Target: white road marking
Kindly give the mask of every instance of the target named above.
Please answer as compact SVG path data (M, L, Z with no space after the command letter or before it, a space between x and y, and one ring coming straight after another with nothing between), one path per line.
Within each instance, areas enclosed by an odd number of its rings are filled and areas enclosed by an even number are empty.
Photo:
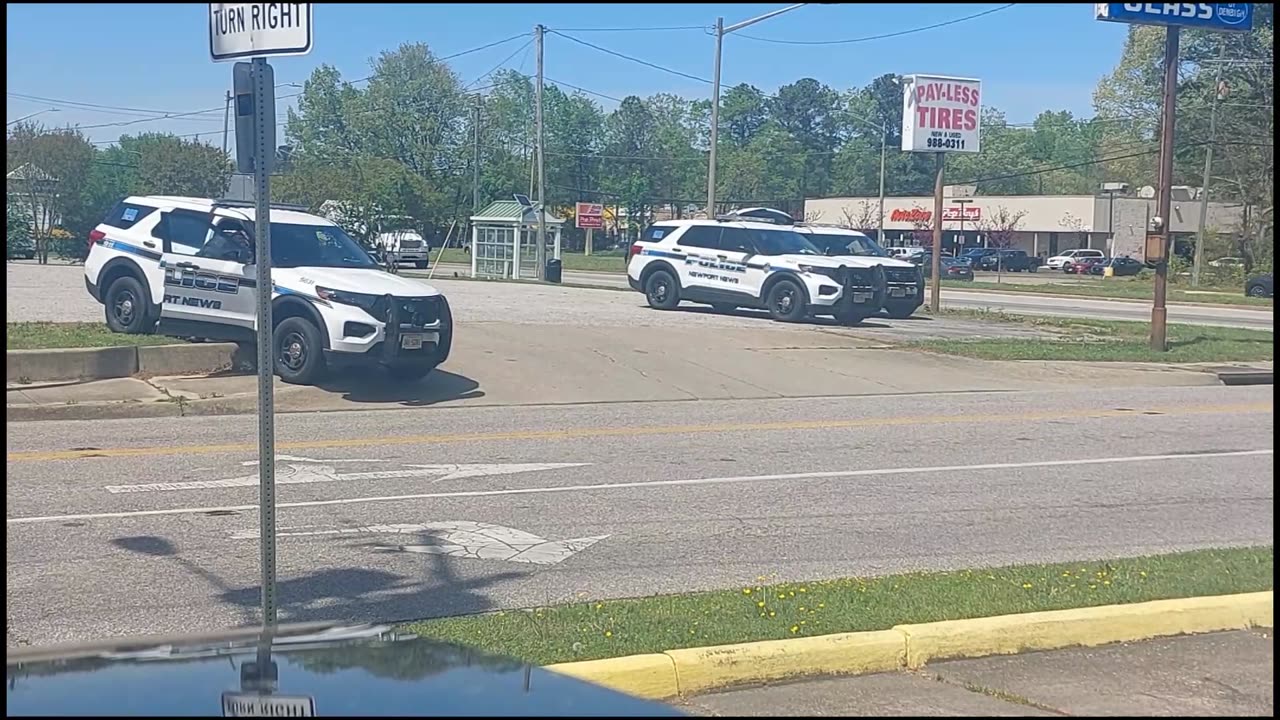
M462 491L277 503L278 508L308 507L431 499L470 497L485 497L654 487L687 486L797 480L834 479L875 476L1080 466L1274 455L1274 449L1152 455L948 466L893 468L676 480L665 480L522 488L482 491ZM109 519L258 510L258 504L218 506L7 518L8 525L48 523L75 520Z
M319 459L288 455L283 455L277 454L275 458L277 462L300 462L324 464L327 463L369 463L388 462L384 459ZM259 464L259 460L250 460L239 463L244 466L255 466Z
M486 559L545 565L556 564L608 537L604 535L553 541L514 528L470 521L448 521L420 524L396 524L300 531L296 530L277 530L277 537L295 537L368 534L381 535L395 534L424 535L437 539L437 543L417 544L375 545L373 549L380 552L400 552ZM236 531L231 537L238 540L255 540L259 538L259 529Z
M517 464L464 464L408 465L413 470L397 470L345 473L339 473L332 467L323 465L313 466L290 464L278 469L276 479L277 485L422 477L441 475L434 482L472 477L501 475L584 466L589 463L521 463ZM212 489L242 487L257 487L260 481L257 474L227 479L104 486L107 491L114 494L129 493Z

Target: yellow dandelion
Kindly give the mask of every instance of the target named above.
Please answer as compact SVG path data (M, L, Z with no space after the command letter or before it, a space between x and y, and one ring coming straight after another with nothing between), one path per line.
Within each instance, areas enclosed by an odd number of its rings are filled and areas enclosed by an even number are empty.
M612 637L612 633L610 630L606 630L604 633L604 637L608 638Z
M761 600L762 601L757 601L756 606L762 608L766 605L765 601Z
M794 634L795 633L797 633L799 629L800 629L798 625L794 625L790 628L790 632Z
M743 592L744 595L750 595L752 591L751 590L750 588L744 588L742 592Z
M1139 573L1141 577L1146 577L1147 575L1148 574L1144 571L1140 571L1140 573Z
M1072 573L1068 570L1062 573L1063 578L1064 577L1070 577Z
M768 615L771 619L772 618L776 616L776 612L774 611L769 611Z
M598 610L602 609L603 605L603 604L599 602L595 604L595 609Z
M1093 584L1090 584L1089 586L1090 590L1096 590L1097 586Z
M802 612L806 610L806 607L800 605L799 610L802 611Z
M1030 589L1033 587L1032 583L1027 582L1023 582L1022 587L1025 589Z
M806 588L802 587L797 590L802 593L803 593L807 592Z
M1110 580L1104 580L1103 583L1105 585L1109 585L1111 584Z
M823 603L819 603L818 606L818 608L825 608L825 604Z

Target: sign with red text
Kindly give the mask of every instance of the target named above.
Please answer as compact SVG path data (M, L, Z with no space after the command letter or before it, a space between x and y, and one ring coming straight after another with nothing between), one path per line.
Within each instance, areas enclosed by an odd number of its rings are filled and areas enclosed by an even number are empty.
M603 228L603 224L604 208L602 204L594 203L578 202L575 209L576 223L576 227L580 229L599 229Z
M980 152L981 99L981 80L927 75L909 75L902 78L904 98L903 117L902 150L909 152L952 152L975 153Z
M968 221L972 222L981 221L981 207L972 206L952 206L943 208L943 222ZM920 208L913 208L909 209L899 208L892 211L889 218L891 222L922 223L929 223L932 218L932 211Z

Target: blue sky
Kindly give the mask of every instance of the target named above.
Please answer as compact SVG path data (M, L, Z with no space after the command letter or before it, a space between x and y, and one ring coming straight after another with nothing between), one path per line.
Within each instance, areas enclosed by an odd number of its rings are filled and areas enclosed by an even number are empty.
M745 80L769 92L802 77L812 77L841 90L861 85L884 73L931 73L982 78L986 103L1004 109L1011 122L1028 122L1046 108L1092 116L1091 96L1096 82L1119 61L1126 26L1093 21L1091 3L1021 4L972 20L903 36L849 44L808 46L766 43L745 36L790 40L835 40L901 32L979 13L1002 4L902 4L810 5L726 37L722 75L726 87ZM87 103L178 112L220 107L231 77L231 63L213 63L208 56L206 4L7 4L7 122L59 104L13 97L14 93ZM711 26L719 15L730 25L786 4L526 4L462 5L424 4L316 5L314 49L310 56L273 59L277 83L301 82L320 64L336 65L348 80L366 76L372 56L406 42L425 42L439 55L449 55L531 30L538 23L610 49L703 78L711 76L714 40L702 30L595 32L574 29ZM622 60L549 33L545 50L546 76L614 97L669 92L707 98L710 85ZM93 141L109 141L126 132L208 133L209 140L221 139L221 112L84 130ZM524 38L450 61L465 83L480 77L515 52L506 66L534 72L533 48L518 51ZM77 108L62 104L59 111L38 116L46 124L100 125L143 119L147 114ZM281 87L278 96L297 91Z

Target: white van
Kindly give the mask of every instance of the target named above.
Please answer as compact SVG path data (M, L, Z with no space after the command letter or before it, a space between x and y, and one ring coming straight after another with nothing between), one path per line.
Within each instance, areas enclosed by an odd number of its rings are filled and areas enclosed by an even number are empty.
M382 254L389 262L393 259L398 264L411 264L420 269L425 269L429 266L430 245L417 231L409 229L379 233L375 241Z

